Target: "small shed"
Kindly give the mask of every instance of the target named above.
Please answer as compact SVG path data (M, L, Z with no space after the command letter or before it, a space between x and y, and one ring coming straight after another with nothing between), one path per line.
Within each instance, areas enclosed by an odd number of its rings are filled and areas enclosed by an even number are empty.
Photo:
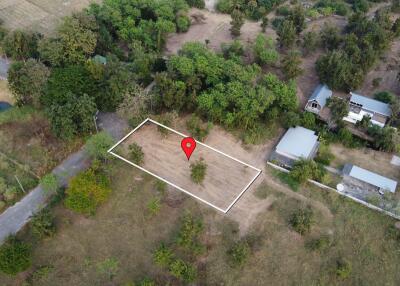
M319 114L326 104L328 99L332 96L333 92L329 89L327 85L323 84L325 85L319 84L321 85L318 85L309 99L305 107L305 110L316 114Z
M393 180L375 173L354 165L350 164L346 164L343 169L343 175L345 179L350 179L358 181L368 185L373 189L381 193L388 191L392 193L396 192L397 182Z
M307 159L313 159L317 152L319 146L318 137L313 130L310 130L300 126L293 128L289 128L279 142L271 156L269 160L276 161L280 161L278 162L285 166L291 167L295 161L302 158Z

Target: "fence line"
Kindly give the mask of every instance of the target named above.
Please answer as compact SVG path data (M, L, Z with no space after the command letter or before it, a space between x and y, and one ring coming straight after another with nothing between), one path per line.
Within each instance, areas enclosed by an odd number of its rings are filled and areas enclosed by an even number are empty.
M342 192L338 190L323 184L314 180L309 179L308 181L313 184L321 188L336 192L337 193L363 205L371 209L378 211L395 219L400 220L400 216L374 205L354 197L344 192ZM289 173L290 171L282 167L268 161L267 160L267 164L276 169L286 173Z

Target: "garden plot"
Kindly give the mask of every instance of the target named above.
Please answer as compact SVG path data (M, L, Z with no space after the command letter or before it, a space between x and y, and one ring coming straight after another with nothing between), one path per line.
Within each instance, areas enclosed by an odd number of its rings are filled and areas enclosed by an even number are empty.
M180 190L213 207L225 213L234 205L241 196L257 178L262 171L231 156L209 146L197 141L197 146L189 161L187 159L181 148L180 144L185 135L162 125L150 119L146 120L109 150L113 155L123 160L133 166L137 167ZM191 173L190 164L196 162L202 158L207 165L205 180L200 184L194 183L191 178ZM141 147L144 154L144 161L140 166L132 162L130 156L129 147L133 142Z

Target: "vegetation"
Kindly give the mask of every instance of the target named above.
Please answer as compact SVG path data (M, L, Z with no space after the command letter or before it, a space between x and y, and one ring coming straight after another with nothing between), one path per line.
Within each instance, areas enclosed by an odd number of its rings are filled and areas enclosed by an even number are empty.
M282 64L282 68L283 72L287 79L294 79L302 74L303 71L301 67L301 63L302 63L299 51L295 51L291 50L283 59Z
M108 150L112 145L114 142L113 138L107 133L103 131L94 135L86 142L85 147L86 152L87 152L92 159L101 160L105 160L109 158Z
M45 192L51 193L55 193L58 190L59 186L58 180L56 176L54 174L50 173L41 178L40 180L40 184Z
M87 215L93 215L95 212L98 206L105 202L111 193L111 189L109 187L109 181L107 177L103 174L101 170L92 168L87 171L81 173L71 180L69 186L66 191L65 206L70 209L79 213Z
M192 115L186 123L186 126L192 137L196 138L198 140L202 141L206 138L209 133L210 129L212 128L212 124L208 123L204 124L200 118L194 114L192 114Z
M207 165L202 158L201 159L197 161L194 163L190 164L191 174L191 178L193 182L197 184L201 184L203 182L206 175Z
M261 65L271 64L275 64L279 58L279 54L276 49L274 41L272 38L267 37L263 34L259 34L256 39L254 43L253 50L255 57L257 63Z
M250 248L248 244L244 239L243 241L239 241L233 245L233 246L228 252L229 260L232 266L234 267L238 266L242 266L247 260L249 256L250 252Z
M141 147L138 144L134 143L133 143L129 145L130 160L131 158L132 162L138 165L140 165L144 163L144 154Z
M55 222L54 221L54 217L51 212L47 207L34 215L33 216L31 222L31 230L34 236L40 239L44 237L49 237L55 234L56 230Z
M320 165L312 160L300 159L294 163L293 167L290 173L290 177L294 180L301 184L305 183L310 179L321 181L323 180L326 174L326 172L324 168Z
M327 107L329 107L331 115L332 120L337 123L342 121L343 117L347 116L349 111L349 107L348 103L344 100L338 97L332 97L328 99L327 103Z
M10 275L14 275L27 269L31 266L31 250L30 246L14 237L9 237L4 244L0 246L0 271Z
M302 235L303 235L309 232L313 223L313 213L312 209L310 207L306 208L302 208L295 211L290 218L289 222L295 231Z

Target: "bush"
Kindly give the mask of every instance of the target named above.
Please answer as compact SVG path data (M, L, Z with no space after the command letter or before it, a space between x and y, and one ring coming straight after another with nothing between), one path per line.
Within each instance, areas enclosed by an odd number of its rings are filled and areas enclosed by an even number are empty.
M58 191L59 185L57 178L54 174L50 173L48 174L47 174L40 179L40 185L41 185L43 190L46 192L51 193L49 192L54 193Z
M295 231L302 235L303 235L309 232L313 223L313 213L312 208L309 207L305 208L299 209L292 214L290 219L289 222Z
M330 109L331 115L332 120L337 123L342 121L343 117L347 116L349 111L349 107L348 103L344 100L338 97L332 97L328 99L327 103L327 107Z
M283 126L286 128L295 127L299 125L300 125L301 121L300 116L297 112L290 111L286 113L285 113L283 117Z
M203 0L186 0L186 1L190 7L195 7L200 9L204 9L205 7L205 1Z
M135 143L133 143L129 145L130 158L135 164L139 165L143 164L144 160L144 154L141 147L137 144Z
M202 245L198 241L198 237L203 230L203 225L202 220L198 219L194 219L191 215L188 214L183 217L178 235L176 241L177 244L185 249L190 251L196 254L201 253L203 249Z
M155 252L153 256L153 259L156 265L167 268L171 264L174 259L174 255L171 249L167 247L163 244L160 245L160 246Z
M301 184L302 184L306 183L309 179L320 181L325 177L326 171L323 167L312 160L300 159L294 163L293 167L289 174L290 177L294 180Z
M236 242L233 246L228 252L229 260L230 264L234 267L238 266L242 266L247 260L250 254L250 247L247 242L243 240L243 241Z
M39 239L45 237L49 237L55 234L56 230L56 227L54 221L54 217L51 212L48 208L46 208L32 216L31 225L32 234Z
M313 251L317 251L321 252L329 248L330 247L332 242L331 241L330 237L326 235L320 237L319 238L313 239L307 243L306 247L311 250Z
M380 91L382 92L375 93L374 96L375 99L385 103L391 104L394 103L395 99L395 98L394 94L388 91Z
M202 141L206 138L209 133L210 129L212 128L212 124L208 122L204 128L204 124L199 117L193 114L190 118L186 123L186 126L192 137L196 138L198 140Z
M31 266L31 249L29 245L18 240L14 237L9 237L6 241L0 248L0 271L10 275L15 275L20 272L24 271Z
M188 16L184 15L185 16L179 16L176 21L177 28L178 32L187 32L189 30L190 24L190 18L189 20Z
M255 56L256 61L260 64L264 65L265 64L272 64L276 63L279 57L279 54L276 49L274 40L272 38L268 37L267 37L263 34L259 34L256 39L253 47L253 51Z
M342 258L337 261L336 272L337 276L340 278L345 279L349 277L351 273L351 269L352 270L350 262Z
M190 164L191 174L191 178L193 182L197 184L201 184L203 182L206 175L207 165L203 160L202 157L201 159L194 163Z
M89 138L90 139L86 142L85 149L85 150L92 159L103 160L110 158L110 156L107 151L111 147L114 142L113 138L107 133L103 131L101 132L96 134Z
M330 162L334 159L334 155L330 152L329 147L328 145L324 144L320 144L317 156L316 155L315 161L323 165L330 165Z
M194 281L197 277L197 271L195 267L187 263L180 259L177 259L171 263L170 268L170 273L175 277L179 279L181 279L185 282L190 283Z
M71 180L69 186L66 191L66 198L65 203L66 207L74 211L87 215L93 215L99 205L106 201L112 191L109 187L109 182L108 178L97 170L89 169L89 170L78 175Z

